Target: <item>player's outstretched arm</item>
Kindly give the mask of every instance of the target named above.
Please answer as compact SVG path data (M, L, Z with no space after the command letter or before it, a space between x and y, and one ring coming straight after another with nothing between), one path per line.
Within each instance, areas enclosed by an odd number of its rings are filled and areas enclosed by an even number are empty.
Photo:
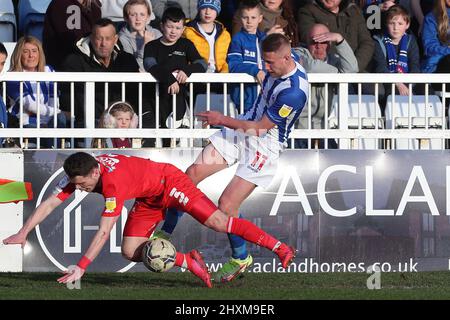
M204 125L221 125L232 129L244 131L243 132L248 135L254 135L259 136L264 134L276 125L265 115L259 121L255 121L241 120L226 116L219 112L215 111L206 111L196 114L202 122L203 121Z
M62 277L57 280L60 283L70 283L75 281L81 278L84 274L87 267L97 256L100 252L106 242L109 238L110 233L113 227L118 220L119 216L113 217L102 217L100 223L99 229L95 235L88 249L85 254L80 260L74 270L68 272Z
M22 248L25 246L27 237L29 233L51 213L55 208L59 206L62 202L56 195L52 195L44 201L36 208L32 214L27 220L22 228L15 234L3 240L4 245L13 244L21 244Z

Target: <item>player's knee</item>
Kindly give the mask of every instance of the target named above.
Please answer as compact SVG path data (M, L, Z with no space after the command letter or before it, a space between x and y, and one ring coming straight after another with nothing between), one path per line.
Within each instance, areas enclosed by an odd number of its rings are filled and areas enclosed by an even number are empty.
M238 211L232 203L232 201L228 196L222 195L219 199L218 203L219 207L219 209L227 215L230 216L236 216L238 215Z
M122 249L121 253L124 258L130 261L137 262L139 262L140 258L138 260L135 252L131 250L127 250L123 248Z
M196 164L192 164L186 171L186 173L196 186L199 182L199 172L198 167Z

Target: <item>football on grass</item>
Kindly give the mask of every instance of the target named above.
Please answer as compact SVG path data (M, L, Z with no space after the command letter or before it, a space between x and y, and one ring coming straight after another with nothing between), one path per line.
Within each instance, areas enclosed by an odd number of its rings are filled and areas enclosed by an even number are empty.
M175 262L176 254L176 250L174 246L170 241L161 238L157 238L147 242L144 247L142 253L142 260L144 264L150 271L157 272L166 272L174 266Z

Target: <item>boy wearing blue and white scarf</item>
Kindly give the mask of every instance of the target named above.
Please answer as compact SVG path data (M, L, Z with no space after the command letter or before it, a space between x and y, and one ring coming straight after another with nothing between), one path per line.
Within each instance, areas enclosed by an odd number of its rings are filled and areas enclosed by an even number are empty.
M386 18L385 35L374 37L376 41L373 62L374 60L374 72L379 73L420 73L420 58L418 45L413 35L407 33L410 23L410 18L406 10L398 4L390 8L386 14ZM407 84L397 82L396 87L399 95L409 95L409 89Z

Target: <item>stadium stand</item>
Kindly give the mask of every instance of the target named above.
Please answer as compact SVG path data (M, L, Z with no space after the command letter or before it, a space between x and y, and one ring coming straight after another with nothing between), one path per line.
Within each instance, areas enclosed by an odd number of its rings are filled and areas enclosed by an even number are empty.
M13 4L11 0L2 0L0 3L0 42L13 42L17 40L17 32L16 17Z
M37 38L42 42L43 36L43 30L45 15L47 8L51 1L52 0L41 0L37 1L27 0L20 0L18 4L19 28L19 33L26 35L31 35Z
M375 129L378 122L378 129L384 128L384 124L381 113L381 110L376 98L374 95L348 95L348 105L343 107L346 108L348 115L348 129ZM360 149L378 149L381 147L379 139L351 139L351 148ZM335 129L340 128L338 118L338 97L334 95L332 105L332 110L329 117L329 129Z
M4 71L8 71L10 67L10 63L11 57L15 48L16 44L16 42L3 42L4 45L8 53L8 56L5 62Z
M426 96L420 95L415 95L411 96L411 101L409 96L394 96L390 95L387 101L386 112L386 129L442 129L443 119L443 106L439 97L435 95L429 95L426 102ZM395 143L395 149L442 149L442 139L397 139ZM445 127L445 119L444 124Z

